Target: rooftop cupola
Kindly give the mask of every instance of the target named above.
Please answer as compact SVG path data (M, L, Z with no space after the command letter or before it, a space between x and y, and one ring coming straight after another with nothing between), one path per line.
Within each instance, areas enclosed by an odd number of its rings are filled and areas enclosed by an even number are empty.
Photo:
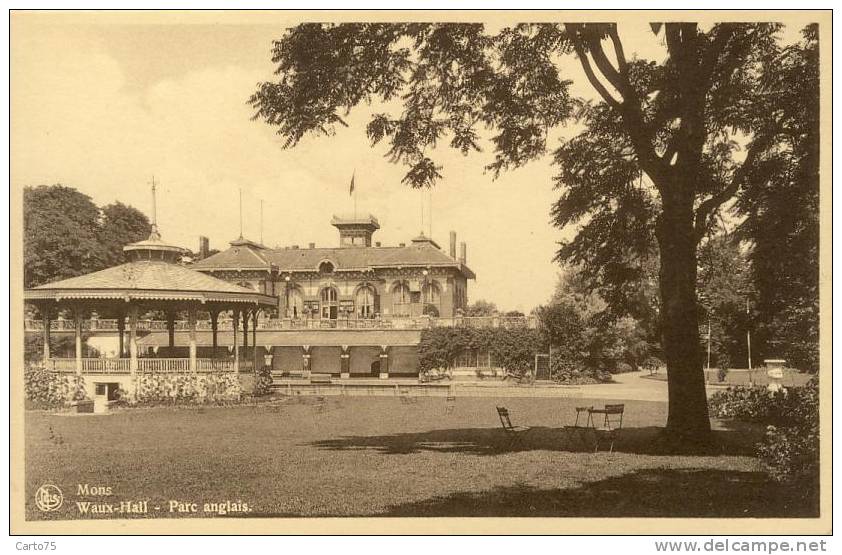
M334 215L331 220L331 224L339 230L340 236L340 247L372 247L372 236L375 231L380 228L379 221L371 214L364 216L340 216Z
M181 257L189 253L187 249L165 243L162 239L157 226L156 203L156 185L153 176L152 187L152 208L151 229L149 237L147 239L124 246L123 250L127 261L160 260L172 263L177 263Z

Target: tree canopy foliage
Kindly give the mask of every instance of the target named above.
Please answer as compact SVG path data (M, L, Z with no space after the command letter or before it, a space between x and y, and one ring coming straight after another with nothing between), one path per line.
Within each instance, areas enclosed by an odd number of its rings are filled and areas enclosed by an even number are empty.
M89 197L71 187L60 185L48 186L26 187L23 195L24 237L24 287L30 287L103 269L121 262L123 257L122 246L149 237L150 225L146 216L136 209L118 202L107 206L102 209L98 208Z
M820 136L818 26L812 25L803 30L803 41L775 52L769 63L770 70L764 74L763 89L753 106L753 116L757 122L759 135L772 137L748 175L745 189L737 204L738 213L745 218L739 232L753 247L749 253L758 319L758 346L769 356L786 358L791 366L813 371L818 371L819 263L819 145Z

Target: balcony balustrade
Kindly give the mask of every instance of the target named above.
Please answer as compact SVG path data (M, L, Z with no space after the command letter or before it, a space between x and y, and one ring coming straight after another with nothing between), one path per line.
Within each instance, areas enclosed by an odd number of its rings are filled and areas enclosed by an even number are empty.
M340 318L334 320L313 318L258 318L257 329L271 331L314 329L375 329L420 330L438 327L507 328L525 326L533 329L539 324L535 316L517 317L492 316L486 317L420 317L385 317L372 319ZM90 319L82 321L82 329L87 332L116 332L118 328L117 319ZM139 320L136 327L140 331L167 331L167 322L163 320ZM76 330L73 319L60 319L50 320L50 330L54 332L72 332ZM25 331L30 332L43 332L43 321L39 319L25 319ZM217 327L218 331L232 331L234 322L230 319L219 319ZM189 331L188 320L176 320L173 327L177 331ZM212 329L210 320L197 320L197 331L208 331Z

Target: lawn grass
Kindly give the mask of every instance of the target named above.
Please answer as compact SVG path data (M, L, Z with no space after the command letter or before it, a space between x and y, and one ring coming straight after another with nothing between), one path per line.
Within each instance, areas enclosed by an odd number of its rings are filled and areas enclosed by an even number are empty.
M27 519L73 519L81 517L75 502L96 500L77 496L78 484L111 487L112 494L103 501L149 500L150 514L123 517L215 516L200 511L204 502L245 502L252 510L228 516L705 516L738 517L816 516L815 493L771 483L752 453L761 428L717 426L716 447L701 455L671 455L656 440L667 413L665 403L626 401L626 417L613 454L593 451L590 441L577 441L563 429L573 421L573 406L603 402L570 398L458 398L453 413L446 413L444 398L419 398L415 403L402 403L399 398L328 397L323 408L312 398L301 397L251 407L126 409L104 416L69 416L41 411L26 412L26 481ZM509 447L497 420L495 405L508 406L515 424L533 427L518 445ZM44 483L56 484L64 492L65 502L59 511L43 514L34 505L35 490ZM199 503L200 512L191 514L168 513L167 504L171 499Z

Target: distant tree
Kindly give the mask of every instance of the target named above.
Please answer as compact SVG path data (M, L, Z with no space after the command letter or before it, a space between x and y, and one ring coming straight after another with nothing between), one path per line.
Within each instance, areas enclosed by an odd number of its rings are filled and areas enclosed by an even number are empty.
M494 303L480 299L467 306L465 313L466 316L473 317L493 316L499 313L495 303Z
M557 287L549 303L536 311L556 355L595 371L614 373L625 363L635 370L657 349L645 325L625 313L615 313L611 305L605 302L600 295L602 289L590 287L581 268L577 266L568 266L563 268Z
M151 228L148 218L137 209L120 202L116 202L102 208L102 218L99 235L99 240L103 247L102 259L105 266L111 266L124 262L123 246L145 239L149 236Z
M521 166L546 154L548 130L576 119L583 130L563 143L554 156L561 169L556 183L565 190L553 213L557 226L580 225L579 233L561 258L585 263L607 259L600 253L640 254L653 230L658 243L661 334L668 370L669 406L666 429L675 439L705 440L710 430L700 348L696 291L696 249L718 212L738 195L761 152L777 140L773 133L757 134L750 108L764 85L759 81L776 50L778 25L758 23L719 23L703 29L694 22L653 23L654 40L663 41L668 54L662 62L628 58L615 23L521 24L490 36L481 24L424 23L302 24L287 31L272 47L277 80L260 84L250 100L257 118L277 128L286 148L296 145L306 133L332 134L350 110L361 103L382 102L385 107L401 106L401 114L376 113L366 128L372 143L389 142L389 159L409 166L403 182L414 187L429 187L442 177L430 153L443 139L464 154L480 150L480 128L491 129L495 159L486 167L494 173ZM558 59L574 53L600 101L595 103L574 99ZM748 137L745 155L739 152L738 136Z
M712 237L700 246L699 255L698 290L703 313L702 327L711 324L711 339L712 365L722 366L724 360L736 365L747 365L747 354L746 333L750 328L753 318L746 313L747 301L754 296L749 263L745 251L745 245L732 235L725 234ZM705 341L702 349L706 348Z
M103 253L100 241L99 224L100 211L89 197L72 188L61 185L26 187L23 196L24 238L24 287L31 287L51 281L72 277L100 269L103 263Z
M61 185L42 186L24 188L24 286L30 287L103 269L123 261L122 246L148 237L150 229L148 218L136 209L119 202L107 206L101 211L89 197L73 188Z

